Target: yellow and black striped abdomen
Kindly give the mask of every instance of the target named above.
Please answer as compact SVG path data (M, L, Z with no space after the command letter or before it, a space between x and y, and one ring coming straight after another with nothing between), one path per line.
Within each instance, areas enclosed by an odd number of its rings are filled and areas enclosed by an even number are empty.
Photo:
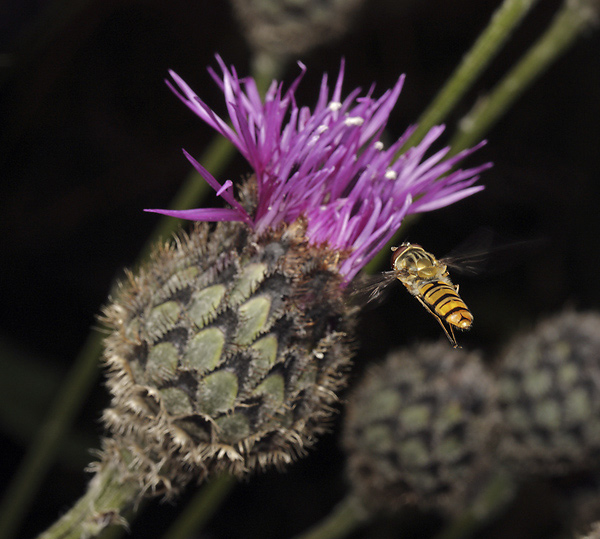
M434 281L418 286L420 298L430 309L434 314L447 323L461 329L467 329L471 327L473 321L473 317L463 300L460 297L453 286L442 281Z

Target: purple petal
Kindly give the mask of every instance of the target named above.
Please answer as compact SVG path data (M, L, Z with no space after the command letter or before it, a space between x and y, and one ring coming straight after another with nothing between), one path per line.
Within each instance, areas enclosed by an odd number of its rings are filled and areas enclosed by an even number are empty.
M329 248L350 253L340 262L339 272L350 280L392 236L406 214L433 210L450 204L479 191L484 187L474 185L480 173L490 164L452 172L457 163L478 149L484 142L447 159L448 147L430 153L431 146L444 131L444 126L433 127L419 143L395 159L396 154L417 126L408 127L400 138L385 149L379 140L402 90L404 76L399 77L394 86L377 98L373 84L365 94L358 88L342 96L345 65L343 60L332 88L326 73L322 78L316 105L313 109L297 106L295 92L307 68L300 64L300 74L285 92L282 84L273 81L262 101L253 78L239 78L234 67L230 67L217 55L220 74L210 68L209 73L224 94L228 118L221 118L199 98L183 80L171 71L174 84L168 83L179 98L201 119L232 142L249 163L256 180L258 200L251 217L234 196L231 180L221 184L186 152L190 162L231 208L176 211L152 210L168 215L197 220L238 220L249 224L259 234L282 223L290 223L301 217L307 219L307 236L310 242L328 244Z
M233 209L219 208L199 208L201 209L178 210L144 209L145 212L157 213L181 219L197 221L208 221L212 222L219 221L246 221L241 214L237 211Z

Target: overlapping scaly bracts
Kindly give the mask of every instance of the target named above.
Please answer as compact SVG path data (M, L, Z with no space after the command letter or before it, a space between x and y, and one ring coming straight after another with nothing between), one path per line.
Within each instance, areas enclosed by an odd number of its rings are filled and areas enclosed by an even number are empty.
M174 246L160 248L147 267L124 283L114 302L106 309L106 321L113 331L107 340L108 385L114 397L103 417L113 436L104 444L107 452L127 451L144 490L172 494L193 478L198 479L223 470L238 474L266 466L287 464L316 441L316 435L326 429L338 389L344 384L352 353L352 339L356 310L346 305L340 293L341 276L337 272L335 254L308 244L302 223L258 236L242 223L222 223L213 231L203 222Z

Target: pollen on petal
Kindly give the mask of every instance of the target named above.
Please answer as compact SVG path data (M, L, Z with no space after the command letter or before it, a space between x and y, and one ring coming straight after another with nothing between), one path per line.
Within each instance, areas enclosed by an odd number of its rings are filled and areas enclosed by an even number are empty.
M362 126L364 123L364 118L358 117L349 117L344 120L345 125L350 126Z

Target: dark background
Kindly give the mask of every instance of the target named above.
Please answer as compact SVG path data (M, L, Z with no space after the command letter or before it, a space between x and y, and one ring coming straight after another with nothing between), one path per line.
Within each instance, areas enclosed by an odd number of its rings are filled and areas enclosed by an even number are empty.
M2 265L0 285L0 359L8 374L1 376L0 391L13 399L3 403L0 471L5 478L15 469L33 432L88 334L115 278L134 261L158 218L140 211L145 207L166 207L190 169L181 147L198 157L213 134L170 93L163 81L169 68L175 69L206 102L222 112L222 96L206 72L217 52L242 75L249 72L250 53L226 2L138 1L89 2L35 51L22 57L3 56L0 114L0 218ZM598 210L600 159L600 70L598 33L590 32L534 84L487 136L490 143L468 162L473 165L490 160L496 165L481 178L486 190L451 207L423 216L406 235L441 256L483 226L512 241L544 238L544 243L520 251L504 273L491 272L477 279L455 278L476 319L472 332L458 337L465 348L480 348L490 362L513 334L564 308L595 309L599 305L600 214ZM392 85L400 73L407 73L406 85L388 126L390 138L396 137L419 116L483 28L499 2L367 0L351 31L337 42L323 46L300 58L309 68L298 92L299 103L313 106L322 72L337 73L341 56L347 61L345 91L376 82L379 94ZM334 429L307 458L282 475L273 471L239 486L213 519L203 537L226 538L283 537L298 533L325 515L344 494L343 461ZM109 399L99 381L37 500L33 516L26 522L23 538L39 532L82 493L87 479L80 471L90 458L82 448L97 446L101 430L97 418ZM394 346L441 338L439 327L407 293L397 294L381 307L364 313L356 372ZM481 536L490 537L547 537L556 527L555 497L546 488L533 485ZM448 134L478 96L491 88L547 25L559 2L541 1L448 121ZM12 0L0 7L0 52L11 52L47 6L44 2ZM132 537L159 536L193 492L192 488L178 505L152 503L132 527ZM399 528L398 537L427 537L439 523L418 519ZM355 537L395 537L389 522L356 533ZM249 170L239 157L222 177L235 179ZM56 13L31 31L39 38L59 19ZM11 376L15 364L30 369L24 377ZM293 64L283 76L288 82L299 73Z

